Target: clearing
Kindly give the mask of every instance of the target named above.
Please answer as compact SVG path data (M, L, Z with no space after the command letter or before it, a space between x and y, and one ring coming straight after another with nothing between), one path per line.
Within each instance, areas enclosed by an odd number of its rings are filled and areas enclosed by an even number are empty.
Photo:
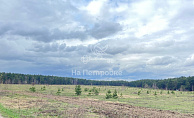
M151 93L148 95L144 93L147 92L147 89L132 88L126 87L99 86L82 86L82 96L76 96L74 91L75 85L53 85L45 86L46 90L41 90L43 87L43 85L35 85L36 92L30 92L29 89L33 85L1 85L0 92L0 104L1 102L0 110L5 116L12 117L60 117L62 118L67 117L71 117L80 118L89 117L93 118L94 117L98 118L99 117L104 118L108 117L115 118L164 118L194 118L193 107L194 93L181 93L175 92L175 94L166 94L167 91L163 91L163 95L152 95ZM107 90L113 90L117 89L118 92L123 94L123 97L119 97L118 99L105 99L105 94ZM88 91L84 91L84 88L92 89L94 87L98 88L100 93L99 95L88 95ZM177 103L174 107L171 104L164 106L170 102ZM142 90L142 94L138 95L135 91L140 91L138 90ZM61 92L58 96L56 93L58 89L61 89ZM167 97L170 100L174 99L174 101L167 101ZM187 110L183 104L184 102L187 106ZM175 99L178 95L178 103ZM5 109L10 112L5 113ZM153 90L158 92L162 90ZM145 105L147 107L141 107ZM175 106L180 106L176 108Z

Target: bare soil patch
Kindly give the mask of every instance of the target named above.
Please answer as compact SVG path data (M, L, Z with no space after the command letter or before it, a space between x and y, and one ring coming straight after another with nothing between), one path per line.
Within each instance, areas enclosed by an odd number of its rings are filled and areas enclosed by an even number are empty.
M0 118L3 118L1 115L0 113Z

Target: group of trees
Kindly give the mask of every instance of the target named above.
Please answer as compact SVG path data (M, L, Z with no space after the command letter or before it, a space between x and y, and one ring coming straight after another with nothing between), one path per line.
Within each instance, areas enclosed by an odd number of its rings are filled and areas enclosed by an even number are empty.
M7 73L4 72L0 73L0 84L46 84L65 85L78 85L76 84L83 85L101 85L120 86L141 87L146 88L152 88L157 89L157 88L161 89L176 90L186 90L190 91L194 90L194 76L190 77L183 77L167 79L156 80L150 79L139 80L130 82L126 81L104 81L90 80L82 79L67 77L48 76L40 75L19 74L15 73Z
M94 87L91 89L85 88L84 90L85 92L89 91L89 94L87 95L99 95L99 90L95 87ZM112 95L110 90L107 91L106 96L105 98L108 99L112 98L117 99L118 97L116 89L115 90ZM80 85L76 85L75 90L75 94L77 95L81 95L82 92L81 87ZM122 98L122 94L121 92L121 96Z
M92 80L82 79L67 77L50 76L38 75L22 74L14 73L10 73L0 72L0 84L41 84L58 85L91 85L103 85L118 86L125 85L129 82L125 81L100 81Z
M112 95L110 90L107 91L105 99L106 98L107 99L112 98L117 99L118 97L116 89L115 90Z
M158 80L148 79L140 80L129 82L128 86L135 87L149 88L160 89L173 90L190 91L194 91L194 76L190 77L185 77L173 78Z

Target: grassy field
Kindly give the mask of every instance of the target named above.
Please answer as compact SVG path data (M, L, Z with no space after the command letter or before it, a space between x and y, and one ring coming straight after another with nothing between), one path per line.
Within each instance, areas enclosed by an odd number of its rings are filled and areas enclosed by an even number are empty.
M129 105L135 106L134 109L146 110L140 107L146 107L151 109L165 110L169 110L173 112L178 112L184 115L187 114L194 114L194 93L192 92L170 91L164 90L146 89L126 87L124 86L87 86L81 85L82 90L82 94L79 96L75 95L75 85L23 85L6 85L0 84L0 113L5 117L12 117L16 118L25 117L62 117L60 118L69 117L116 117L121 116L119 117L127 116L126 112L120 110L126 109L130 106L124 106ZM109 99L105 99L106 94L109 89L113 93L116 89L119 97L116 99L111 98ZM99 95L89 95L89 91L83 91L87 88L89 90L93 89L95 87L99 91ZM33 92L28 89L35 86L36 92ZM139 117L142 117L147 114L139 114ZM107 114L112 112L115 111L116 115L112 114ZM60 89L60 93L57 94L58 89ZM45 90L42 89L45 86ZM187 117L193 117L193 115ZM115 107L114 109L111 107ZM106 107L103 106L106 105Z

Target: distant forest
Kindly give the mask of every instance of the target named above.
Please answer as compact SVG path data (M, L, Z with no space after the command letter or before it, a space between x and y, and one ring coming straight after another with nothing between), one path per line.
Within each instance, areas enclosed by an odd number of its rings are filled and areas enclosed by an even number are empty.
M82 79L67 77L48 76L40 75L32 75L26 74L10 73L0 72L0 84L37 84L62 85L78 85L76 84L83 85L101 85L120 86L139 87L146 88L163 89L170 90L193 91L194 89L194 76L190 77L182 77L176 78L162 79L158 80L148 79L133 81L130 82L126 81L104 81L92 80Z

